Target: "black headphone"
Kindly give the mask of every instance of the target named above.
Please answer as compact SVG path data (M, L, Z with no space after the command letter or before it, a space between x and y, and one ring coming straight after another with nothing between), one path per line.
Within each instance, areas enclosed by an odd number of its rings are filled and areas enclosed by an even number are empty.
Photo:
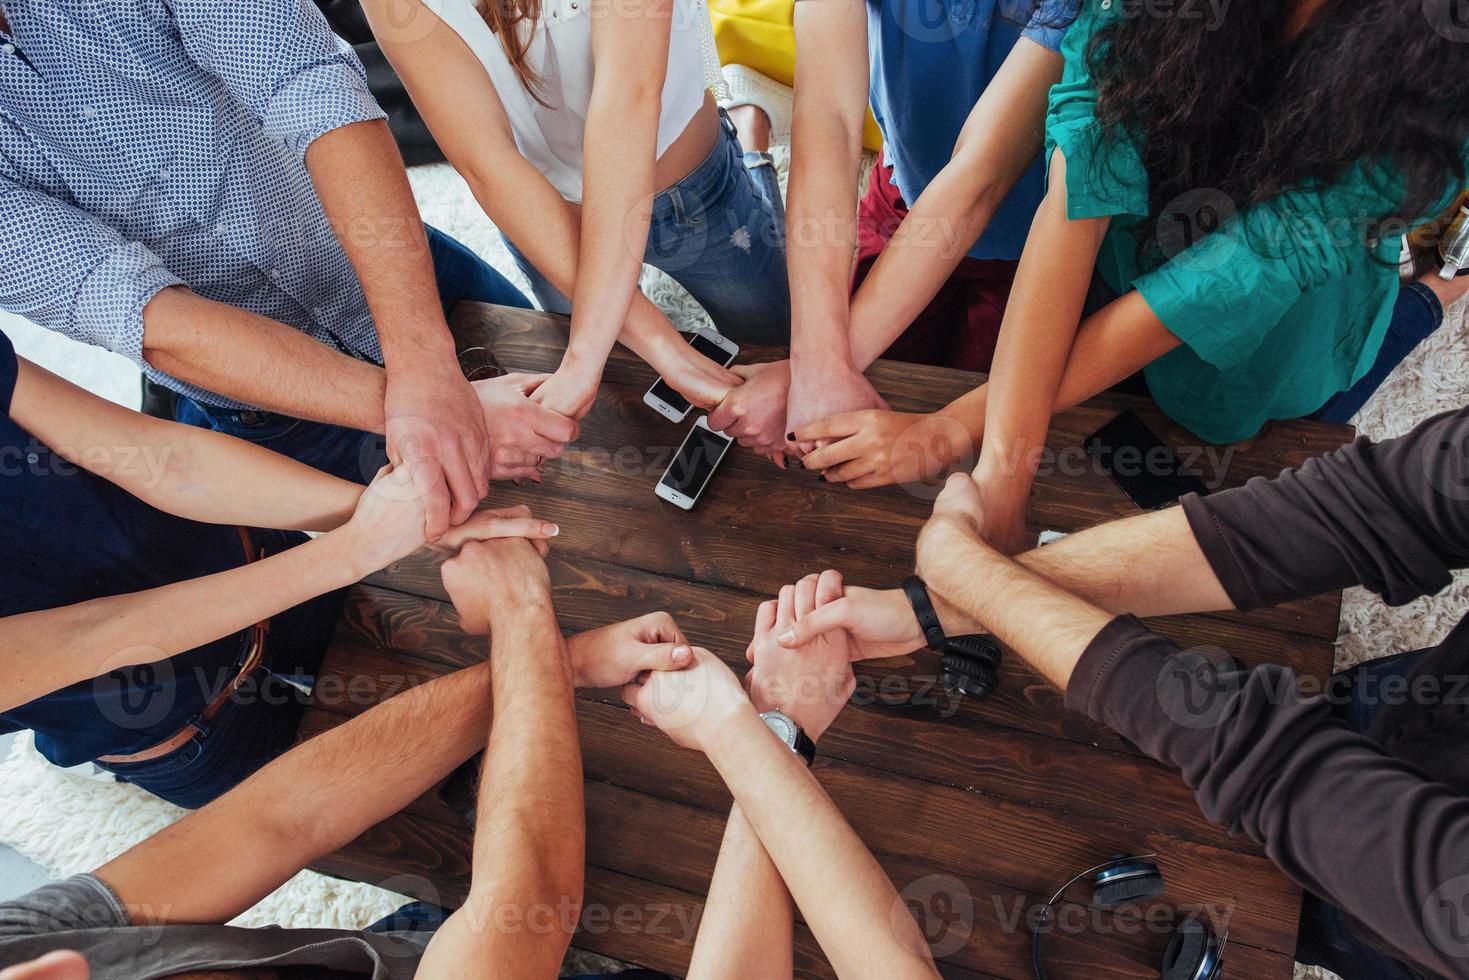
M1000 646L990 637L979 635L966 635L945 638L940 664L939 683L949 695L963 695L979 700L988 696L999 687L999 671L1002 655Z
M1032 965L1037 980L1048 980L1042 957L1043 936L1047 933L1053 908L1073 884L1087 876L1093 876L1091 902L1097 907L1110 910L1129 904L1160 897L1165 891L1163 874L1151 860L1156 854L1134 856L1116 856L1107 862L1075 875L1060 888L1040 912L1032 936ZM1180 922L1174 931L1164 955L1160 973L1161 980L1219 980L1223 971L1223 956L1228 935L1221 939L1197 916L1191 915Z

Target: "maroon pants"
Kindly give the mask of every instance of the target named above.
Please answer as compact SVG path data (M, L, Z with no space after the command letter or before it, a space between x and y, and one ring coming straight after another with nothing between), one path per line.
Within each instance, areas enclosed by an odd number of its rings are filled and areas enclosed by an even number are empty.
M987 372L990 368L1003 315L1019 262L975 259L966 256L927 306L883 355L889 359ZM908 207L891 181L892 173L880 153L871 176L869 191L860 203L858 219L858 254L852 285L853 293L862 284L880 254L908 214Z

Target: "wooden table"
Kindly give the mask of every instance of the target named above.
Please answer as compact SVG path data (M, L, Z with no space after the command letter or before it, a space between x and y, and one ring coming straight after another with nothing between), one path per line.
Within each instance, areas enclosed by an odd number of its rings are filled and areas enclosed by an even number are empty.
M890 702L931 690L936 658L925 652L861 668L858 695L823 741L815 772L907 898L939 950L947 977L1030 977L1028 911L1074 873L1119 853L1155 852L1169 884L1169 903L1229 918L1228 976L1253 978L1290 976L1300 892L1253 846L1203 821L1182 779L1087 719L1064 711L1059 696L1013 656L1006 656L1000 692L982 703L945 704L946 710L896 710ZM673 613L689 636L741 668L757 604L808 571L838 567L852 584L890 587L911 569L915 537L930 502L899 487L861 493L823 484L801 470L782 473L747 451L732 450L697 509L687 514L655 498L652 486L688 427L671 424L640 404L653 372L621 351L609 362L603 392L564 461L549 466L544 486L496 486L494 503L526 502L562 527L550 561L561 625L572 633L659 609ZM706 761L631 720L613 692L583 692L577 702L588 799L586 912L576 946L676 974L687 966L696 918L713 869L730 797ZM432 560L415 556L353 588L304 732L313 735L404 687L483 659L483 641L461 635ZM462 901L470 876L470 835L455 813L433 792L318 865L327 872L378 883L449 906ZM1340 597L1334 594L1248 615L1230 613L1157 619L1154 627L1186 644L1216 643L1250 664L1277 660L1318 678L1330 672ZM1165 934L1104 918L1096 926L1051 938L1048 959L1053 977L1156 977ZM563 317L483 306L461 306L453 320L462 345L488 343L508 370L553 371L566 340ZM1039 477L1030 502L1031 529L1074 531L1135 510L1110 480L1087 466ZM1295 421L1278 425L1228 458L1226 484L1276 472L1348 441L1348 427ZM976 383L975 375L883 361L869 375L896 410L933 410ZM1139 399L1108 394L1060 416L1050 430L1053 451L1075 447L1122 408L1135 408L1167 440L1184 447L1191 439ZM801 975L831 975L814 938L798 924L797 965ZM772 358L779 351L746 351L745 362Z

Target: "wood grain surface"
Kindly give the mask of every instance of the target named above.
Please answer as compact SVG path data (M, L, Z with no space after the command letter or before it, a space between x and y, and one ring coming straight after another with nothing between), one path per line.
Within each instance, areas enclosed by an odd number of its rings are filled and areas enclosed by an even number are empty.
M1154 852L1170 886L1164 902L1141 919L1108 916L1088 907L1080 885L1063 909L1076 926L1056 933L1046 948L1053 978L1156 977L1170 916L1199 912L1230 932L1226 976L1255 978L1290 976L1300 894L1254 846L1204 821L1182 781L1109 731L1063 709L1059 696L1012 655L1006 658L999 692L983 702L955 701L936 689L936 657L925 652L860 666L858 693L822 742L816 774L891 876L934 946L945 977L1028 978L1031 915L1062 881L1116 853ZM821 568L836 567L855 585L890 587L911 569L914 542L937 488L923 485L854 493L733 449L695 511L685 513L658 500L651 490L685 431L640 404L654 373L620 349L609 362L601 396L565 457L548 465L543 485L495 486L490 505L525 503L562 526L550 563L560 623L569 634L660 609L674 614L687 635L741 669L757 604L787 583ZM674 974L685 970L731 798L708 763L632 720L613 692L583 691L577 700L587 793L588 892L577 946ZM485 661L489 641L463 634L439 580L436 557L420 553L352 589L302 732L308 738L414 685ZM1205 447L1140 399L1109 393L1057 417L1029 506L1029 530L1074 531L1136 511L1110 478L1091 467L1081 446L1117 412L1132 408L1218 488L1273 474L1348 442L1350 428L1303 421L1277 424L1246 445ZM380 883L447 906L462 901L469 881L471 830L437 789L318 865L330 873ZM1250 664L1279 661L1318 679L1329 674L1341 596L1330 594L1255 613L1170 617L1149 624L1184 644L1215 644ZM462 303L453 320L460 346L488 345L508 371L553 371L566 344L564 317ZM881 361L868 374L896 410L932 411L979 382L975 374ZM796 961L799 976L832 975L811 933L798 926ZM769 360L783 351L745 350L742 362Z

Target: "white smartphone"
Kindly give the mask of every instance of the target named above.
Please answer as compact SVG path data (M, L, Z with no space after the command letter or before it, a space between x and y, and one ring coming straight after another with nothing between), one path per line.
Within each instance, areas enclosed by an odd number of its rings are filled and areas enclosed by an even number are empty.
M685 419L691 407L688 401L661 377L650 387L644 397L644 403L672 422L679 423ZM739 354L738 345L711 330L696 330L689 335L689 343L699 353L726 368L732 364Z
M707 417L701 416L692 428L667 469L655 487L656 496L685 510L692 509L712 477L715 470L734 439L708 428Z

